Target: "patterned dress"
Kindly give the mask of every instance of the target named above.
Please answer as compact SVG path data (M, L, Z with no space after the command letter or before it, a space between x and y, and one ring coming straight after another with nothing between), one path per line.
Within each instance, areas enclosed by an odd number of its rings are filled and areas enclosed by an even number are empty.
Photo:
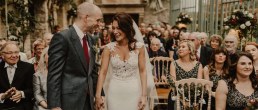
M222 79L221 75L216 74L216 71L212 71L214 72L211 72L209 76L211 82L212 80L213 83L212 92L215 92L218 85L218 81ZM213 97L211 97L211 110L215 110L216 109L215 106L216 105L215 102L215 98ZM204 96L207 103L208 99L208 94L204 94L206 95ZM205 107L207 108L206 105Z
M212 91L215 92L218 85L218 81L222 79L221 75L219 75L215 73L210 73L209 78L211 79L209 80L213 82L213 84Z
M198 71L200 63L199 61L190 71L186 71L181 67L179 66L181 65L178 65L177 61L173 61L175 62L171 62L175 65L176 79L177 80L192 78L197 78ZM168 97L168 110L174 110L174 105L175 101L171 99L173 98L170 98L174 95L171 90Z
M177 65L179 64L175 61L174 63L176 71L176 80L186 79L191 78L197 78L197 75L200 63L198 62L195 66L194 68L189 71L185 71L182 67L179 66L181 65Z
M228 92L227 97L226 106L226 110L244 110L247 106L247 101L251 99L258 98L258 92L256 89L250 96L246 96L241 93L235 88L228 86ZM225 80L225 81L227 84L228 85L229 81L230 80Z

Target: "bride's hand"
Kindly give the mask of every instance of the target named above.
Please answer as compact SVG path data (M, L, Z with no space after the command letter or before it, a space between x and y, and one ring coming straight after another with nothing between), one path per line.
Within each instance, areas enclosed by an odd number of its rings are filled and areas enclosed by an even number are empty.
M104 105L104 97L95 97L95 106L96 110L104 110L105 106Z
M141 96L139 100L138 107L139 110L144 110L145 106L146 106L147 98L146 96Z

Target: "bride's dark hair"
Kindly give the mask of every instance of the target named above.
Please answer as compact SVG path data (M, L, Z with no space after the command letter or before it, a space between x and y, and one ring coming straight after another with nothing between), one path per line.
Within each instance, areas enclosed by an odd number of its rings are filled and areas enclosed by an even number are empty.
M112 19L112 21L117 21L118 23L119 28L123 31L128 39L129 43L128 41L129 47L128 45L129 50L134 50L135 48L135 43L133 47L131 45L136 42L136 39L134 38L135 34L135 31L133 27L133 20L131 16L125 13L117 13ZM114 38L114 34L112 32L111 36Z

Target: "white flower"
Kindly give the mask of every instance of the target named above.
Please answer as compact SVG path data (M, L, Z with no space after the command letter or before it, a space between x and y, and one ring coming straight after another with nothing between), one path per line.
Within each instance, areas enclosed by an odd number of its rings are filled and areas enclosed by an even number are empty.
M245 24L246 26L250 26L251 24L251 22L250 21L246 21Z
M185 15L186 18L188 18L188 15Z
M224 29L227 30L229 29L229 26L224 26Z
M247 15L248 13L248 11L244 11L244 14Z
M190 20L193 21L193 18L191 16Z
M246 28L245 24L241 24L240 27L241 29L245 29Z
M179 18L178 21L181 21L181 18Z
M234 15L232 15L232 18L235 19L237 17Z
M250 14L249 12L248 17L253 18L254 16L251 12Z
M224 18L224 22L227 22L228 20L228 18Z
M239 10L235 10L233 11L234 13L238 11Z
M183 18L185 19L185 15Z

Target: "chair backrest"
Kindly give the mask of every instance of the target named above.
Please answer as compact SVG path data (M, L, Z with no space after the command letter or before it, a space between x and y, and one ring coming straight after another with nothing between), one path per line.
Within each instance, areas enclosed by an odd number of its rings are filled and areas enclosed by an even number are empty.
M155 58L150 58L150 60L153 65L154 69L153 73L155 76L157 80L156 82L155 80L155 83L156 85L165 84L167 78L167 74L169 74L169 66L173 60L172 58L168 57L153 57Z
M207 110L210 110L211 102L211 93L212 93L211 89L213 85L213 82L208 80L202 79L190 78L188 79L183 79L175 82L176 89L177 93L177 110L180 110L181 106L183 109L183 110L188 108L189 107L193 107L194 109L199 108L197 109L202 110L203 103L205 102L204 99L204 94L207 94L208 100ZM187 96L188 98L184 97ZM182 106L180 105L181 102Z

